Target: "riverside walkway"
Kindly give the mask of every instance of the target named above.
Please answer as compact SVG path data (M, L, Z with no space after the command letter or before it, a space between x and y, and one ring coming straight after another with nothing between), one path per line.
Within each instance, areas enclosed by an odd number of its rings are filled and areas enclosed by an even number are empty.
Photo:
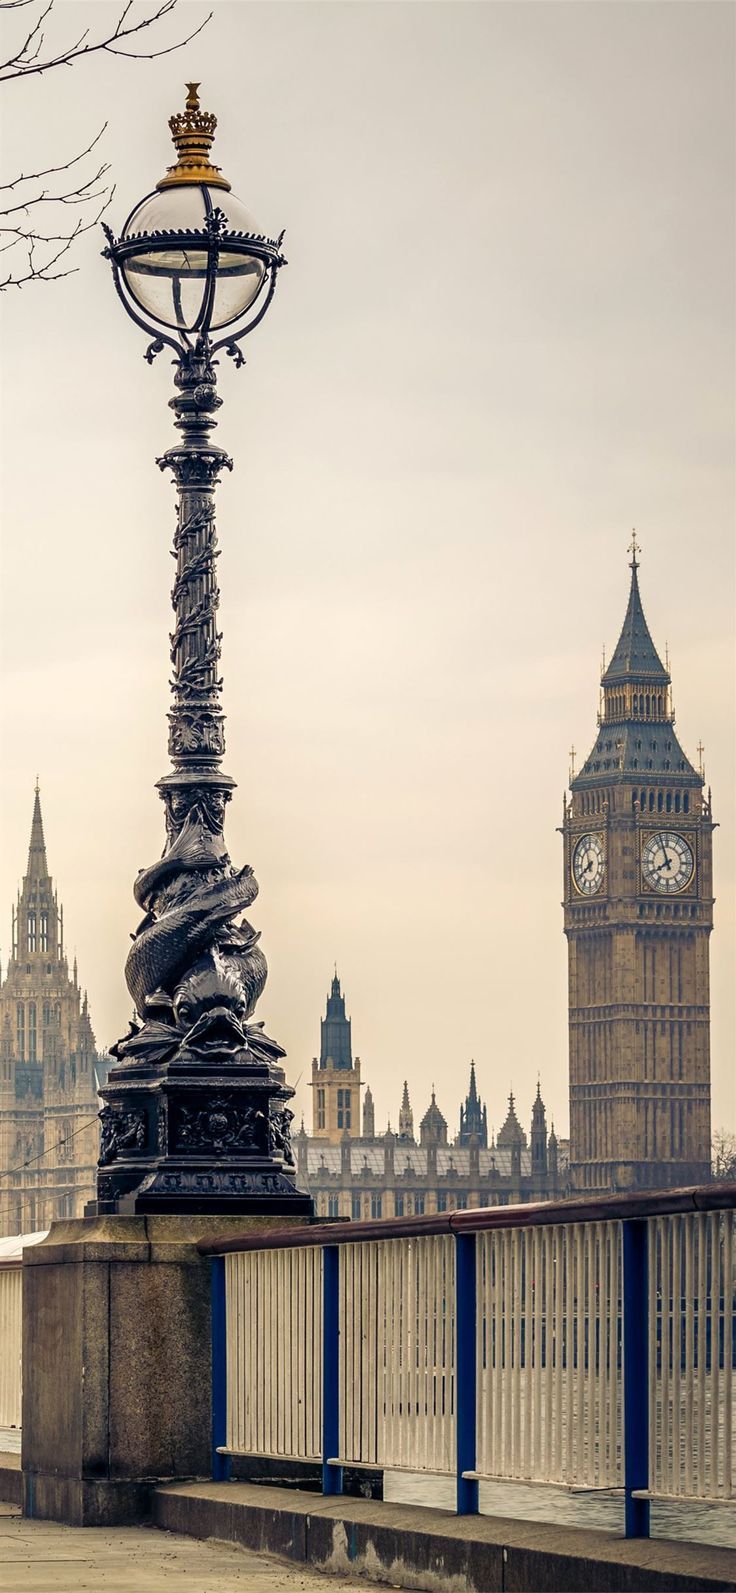
M350 1579L328 1577L301 1566L295 1567L234 1545L206 1542L151 1528L71 1528L49 1522L24 1520L16 1506L0 1504L0 1588L3 1593L108 1593L172 1593L186 1586L187 1593L342 1593L350 1593L366 1584Z

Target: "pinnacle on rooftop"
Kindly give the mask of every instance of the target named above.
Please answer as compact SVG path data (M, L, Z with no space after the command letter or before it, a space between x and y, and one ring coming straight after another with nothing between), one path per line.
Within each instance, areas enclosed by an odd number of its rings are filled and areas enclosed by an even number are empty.
M45 879L49 878L40 801L40 789L37 781L34 790L34 805L26 877L30 879Z
M670 682L670 675L659 657L645 618L638 582L638 564L635 547L631 563L631 581L628 605L621 633L612 657L602 676L603 683L608 684L630 680L656 681L666 685Z

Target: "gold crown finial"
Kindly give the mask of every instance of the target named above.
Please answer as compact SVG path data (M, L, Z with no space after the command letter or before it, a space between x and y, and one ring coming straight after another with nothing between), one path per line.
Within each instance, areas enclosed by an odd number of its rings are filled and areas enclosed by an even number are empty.
M187 96L184 110L176 113L168 120L178 159L156 186L160 190L172 187L204 184L228 190L231 186L218 167L211 164L210 153L218 121L214 114L200 108L199 83L187 83Z

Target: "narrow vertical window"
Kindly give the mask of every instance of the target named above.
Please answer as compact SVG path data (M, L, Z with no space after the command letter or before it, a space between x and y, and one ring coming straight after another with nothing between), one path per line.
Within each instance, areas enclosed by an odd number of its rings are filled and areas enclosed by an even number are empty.
M42 911L40 915L40 950L44 952L48 951L48 911Z
M23 1003L19 1002L17 1005L17 1048L18 1060L22 1062L25 1060L25 1011Z
M29 1002L28 1017L28 1050L29 1062L37 1062L37 1016L36 1001Z
M317 1090L317 1129L325 1129L325 1089L320 1086Z
M36 951L36 912L28 912L28 947L29 953Z

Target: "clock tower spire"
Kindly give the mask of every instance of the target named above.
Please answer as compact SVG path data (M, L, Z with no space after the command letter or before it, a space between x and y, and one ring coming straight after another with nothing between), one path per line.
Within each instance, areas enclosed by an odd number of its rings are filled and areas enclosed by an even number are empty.
M703 778L684 753L675 732L669 669L659 656L645 617L638 581L640 548L633 533L629 600L619 640L601 679L602 703L595 745L570 783L571 797L564 814L564 919L569 961L570 1122L570 1176L574 1189L582 1191L674 1186L706 1181L710 1174L709 943L712 926L712 815L703 797Z

